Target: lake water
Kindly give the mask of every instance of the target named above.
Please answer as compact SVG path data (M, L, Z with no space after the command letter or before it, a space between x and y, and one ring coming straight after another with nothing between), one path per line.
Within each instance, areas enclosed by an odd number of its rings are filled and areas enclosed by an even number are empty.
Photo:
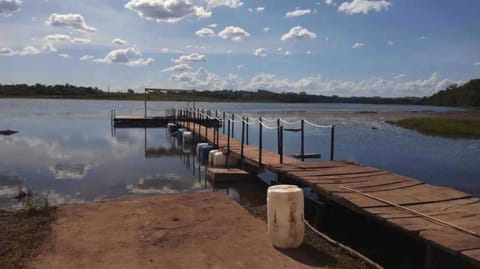
M199 191L208 191L212 189L202 176L203 168L198 169L195 159L188 155L190 149L179 146L166 134L165 129L117 129L112 136L110 117L110 109L116 109L118 115L143 115L143 102L127 101L105 101L0 99L0 129L12 129L20 132L10 136L0 136L0 209L17 205L11 198L21 188L28 188L47 196L53 204L94 202L103 199L151 194ZM435 107L343 104L263 104L197 103L196 106L269 119L280 117L293 121L303 118L318 124L336 124L336 141L335 160L345 159L388 170L438 185L449 186L479 196L480 192L480 140L454 139L427 136L387 124L386 121L406 111L448 111L453 109ZM306 128L306 152L321 153L324 159L329 157L329 130ZM177 102L149 102L149 114L162 115L165 109L173 107L186 107L187 103ZM299 153L299 133L285 133L286 154ZM265 131L265 148L276 150L276 135L274 131ZM230 189L230 196L249 197L249 188L258 188L252 185ZM258 144L258 130L251 126L250 143ZM235 136L240 137L240 126L235 126ZM145 154L153 151L161 154ZM363 113L367 111L379 113Z

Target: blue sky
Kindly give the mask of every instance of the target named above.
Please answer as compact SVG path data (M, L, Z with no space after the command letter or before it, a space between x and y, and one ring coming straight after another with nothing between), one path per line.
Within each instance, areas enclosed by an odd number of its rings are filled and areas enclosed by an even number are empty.
M150 87L195 89L233 89L307 92L317 94L349 96L425 96L442 89L452 83L461 83L480 76L480 2L476 0L449 1L443 0L336 0L302 1L179 0L0 0L0 83L67 83L120 90L131 88L140 91L146 86Z

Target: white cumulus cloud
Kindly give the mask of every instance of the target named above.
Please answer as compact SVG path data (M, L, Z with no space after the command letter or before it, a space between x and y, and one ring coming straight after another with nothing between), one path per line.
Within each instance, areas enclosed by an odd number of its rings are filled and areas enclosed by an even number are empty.
M216 35L216 33L211 29L207 28L203 28L195 32L196 35L200 37L212 37Z
M143 58L141 53L135 46L133 47L124 48L120 49L116 49L109 52L104 58L96 59L93 61L112 64L114 63L119 64L123 64L129 66L137 66L148 65L154 62L154 58Z
M40 47L32 46L27 46L19 50L15 50L10 48L0 48L0 55L3 56L25 56L36 55L46 53L55 52L57 51L55 47L49 43L46 43Z
M127 45L128 43L127 41L119 38L116 38L112 40L112 43L117 45L122 46Z
M171 80L176 81L180 86L190 88L210 90L234 89L250 90L254 91L261 89L279 92L289 91L290 92L306 92L312 94L350 96L376 96L395 97L414 96L418 97L429 96L436 92L445 89L448 85L455 84L462 84L462 81L455 81L445 78L441 78L438 74L434 73L429 77L423 79L411 80L404 79L404 75L391 78L373 77L364 79L359 81L337 80L331 80L323 78L320 76L310 76L301 78L297 80L292 80L274 75L274 74L263 73L256 75L249 80L245 80L235 74L229 74L223 77L199 67L198 71L178 73L171 76ZM237 68L242 68L244 65L238 65Z
M255 50L253 54L256 56L260 56L264 57L267 56L267 50L264 48L259 48Z
M281 36L281 40L283 41L292 40L298 40L306 38L312 38L310 39L316 38L317 35L313 32L308 31L307 29L300 26L293 26L289 31L289 32Z
M55 42L59 42L68 41L72 43L79 44L90 43L91 41L90 39L82 38L75 38L69 35L65 34L52 34L44 37L44 40L49 41Z
M77 44L81 44L90 43L91 41L90 39L84 38L73 38L72 37L71 42Z
M339 11L348 14L358 14L360 13L367 14L371 11L375 11L379 12L383 10L387 10L391 5L391 3L385 0L354 0L350 2L343 2L338 8Z
M165 72L181 72L193 70L191 66L187 64L182 63L166 68L165 68L160 71Z
M215 28L219 25L215 23L214 24L210 24L206 27L213 28Z
M158 22L164 22L173 23L181 20L188 16L195 16L200 18L211 17L211 12L204 9L203 7L194 5L193 1L189 0L130 0L124 7L130 10L136 12L139 16L149 20L154 20Z
M185 72L172 75L170 79L179 83L182 87L189 88L193 88L203 90L211 90L234 89L240 89L242 81L238 75L229 73L226 77L221 77L214 73L210 72L200 67L197 71L193 72Z
M0 14L2 14L6 16L9 16L18 11L20 6L22 3L22 1L18 0L0 0Z
M90 55L83 55L80 59L81 61L92 60L94 57Z
M207 0L207 6L212 8L224 6L225 7L233 8L237 8L243 6L244 3L240 0Z
M366 44L360 42L356 42L352 47L352 48L357 49L362 47Z
M263 7L259 6L258 8L257 6L255 10L258 12L261 12L265 10L265 7Z
M251 35L241 27L231 26L227 26L221 31L217 34L223 39L230 39L234 41L241 41L245 38Z
M172 59L172 63L173 62L177 64L193 62L205 62L207 61L207 57L205 55L197 53L193 53L188 55L183 55L176 59Z
M270 31L272 29L269 27L264 27L263 29L265 33L266 31L266 33Z
M296 10L287 12L285 16L286 17L288 18L301 16L306 15L311 13L311 10L309 9L298 9Z
M64 58L72 58L72 56L68 54L65 53L62 53L58 54L59 57Z
M50 15L49 19L47 20L47 24L50 24L51 26L60 27L66 27L71 28L82 31L93 32L97 31L97 29L93 27L87 25L87 24L84 18L79 14L57 14L55 13Z
M45 40L54 41L69 41L71 40L71 36L70 35L62 34L52 34L44 37Z

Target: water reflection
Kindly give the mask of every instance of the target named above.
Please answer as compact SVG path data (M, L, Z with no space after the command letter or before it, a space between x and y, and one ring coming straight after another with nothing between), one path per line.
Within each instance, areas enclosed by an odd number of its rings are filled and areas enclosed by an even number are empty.
M204 188L203 184L202 184L197 181L186 180L175 174L167 173L169 174L157 174L143 177L139 179L137 184L127 185L126 189L132 193L139 194L166 194L173 193L186 192L203 189Z
M192 148L179 145L176 140L166 134L165 129L117 129L112 137L109 112L114 107L118 113L129 115L143 115L143 102L56 100L29 100L1 99L0 104L0 129L18 130L17 134L10 136L0 136L0 175L16 175L17 183L6 183L6 177L0 177L0 208L12 205L3 198L8 197L20 188L29 188L49 195L53 201L62 203L95 201L102 199L166 191L197 191L203 188L210 188L204 177L204 169L191 154ZM336 124L336 157L370 165L420 179L434 184L450 186L476 195L480 195L480 184L478 180L480 155L480 140L454 139L430 137L389 125L384 122L398 116L398 110L427 110L446 111L450 108L329 104L222 104L198 103L203 107L247 114L253 117L263 116L269 118L282 117L291 122L303 117L318 124ZM316 152L329 156L329 133L309 128L305 136L305 142L309 152ZM285 154L298 153L300 141L296 133L285 133ZM151 102L149 106L154 113L173 106L184 107L187 103ZM258 130L253 125L250 131L250 144L258 144ZM247 197L250 190L246 186L244 190L236 189L230 192L232 196ZM276 139L264 139L264 148L276 150ZM240 128L235 127L237 139L241 135ZM265 131L265 137L276 134ZM375 111L375 113L359 113L359 111Z
M53 175L54 175L55 179L65 180L66 179L83 179L87 174L88 170L90 170L91 166L92 165L86 164L56 164L55 166L49 167L50 171L52 171Z

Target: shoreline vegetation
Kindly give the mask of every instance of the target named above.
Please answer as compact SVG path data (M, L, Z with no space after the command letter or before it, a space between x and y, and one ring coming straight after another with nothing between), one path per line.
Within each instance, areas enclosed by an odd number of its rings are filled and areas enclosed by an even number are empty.
M155 89L148 92L147 99L154 101L175 101L216 102L232 102L249 103L253 102L264 103L354 103L377 104L416 104L422 99L414 97L391 98L375 97L346 97L332 96L314 95L303 92L298 93L290 92L277 93L265 90L249 91L226 90L208 91L169 89ZM129 88L126 92L114 92L104 91L96 87L81 87L68 84L62 85L44 85L40 84L30 85L25 84L5 85L0 85L0 98L28 98L51 99L73 99L96 100L122 100L141 101L145 100L145 94L135 92Z
M443 118L410 118L393 121L388 121L388 123L407 129L414 130L426 135L437 136L452 138L480 139L480 119L469 119L447 118Z
M162 89L149 89L147 100L168 101L227 102L248 102L271 103L348 103L371 104L392 104L415 105L457 106L470 107L480 107L480 79L475 79L463 85L450 85L446 89L435 94L430 97L418 98L420 97L401 97L395 98L377 97L364 97L360 96L352 97L329 96L309 94L305 92L284 92L280 93L259 89L255 91L231 90L202 91L196 90ZM55 99L76 99L99 100L135 100L142 101L146 98L144 93L138 93L130 89L124 92L119 91L115 92L105 91L96 87L89 87L77 86L69 84L61 85L46 85L38 84L32 85L23 84L5 85L0 84L0 98L32 98Z
M10 211L0 210L0 268L26 268L28 262L35 254L35 252L49 236L51 232L51 225L56 217L56 212L57 208L49 206L35 209L29 208L25 208L15 211Z

